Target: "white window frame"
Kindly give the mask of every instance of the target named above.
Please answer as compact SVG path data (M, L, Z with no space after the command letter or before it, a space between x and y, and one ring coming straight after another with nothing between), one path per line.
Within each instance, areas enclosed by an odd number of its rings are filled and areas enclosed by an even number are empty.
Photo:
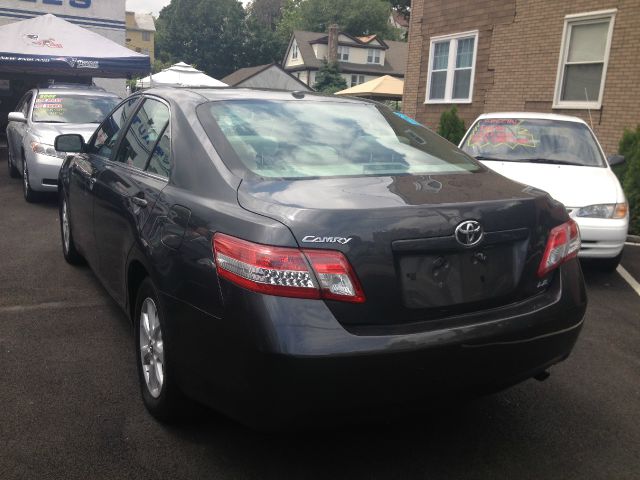
M349 61L350 51L349 47L347 46L342 45L338 45L337 50L337 55L338 61L347 62Z
M479 32L477 29L472 31L462 32L453 34L431 37L430 44L426 97L425 95L425 104L471 104L473 100L474 85L477 55ZM453 83L458 42L459 40L474 37L474 47L471 70L469 94L468 99L452 99L453 89ZM431 82L435 44L449 39L449 54L447 70L447 76L444 99L430 99L429 97Z
M299 51L298 46L296 41L295 40L292 44L292 51L291 58L292 60L296 60L298 59Z
M350 87L351 87L359 85L363 83L365 83L366 77L365 79L365 75L359 74L351 74L351 82ZM356 77L356 83L353 82L354 77ZM362 80L362 82L359 81Z
M612 39L617 9L604 10L577 14L566 15L564 19L564 25L554 95L553 108L574 109L593 109L597 110L601 108L609 59L611 43ZM571 36L571 27L574 25L586 24L596 21L609 18L609 28L606 43L602 74L598 99L591 101L566 101L561 99L565 68Z
M368 47L367 56L367 63L370 64L380 64L381 57L382 57L381 53L379 49L369 48ZM373 61L369 61L369 58L373 59L371 60Z
M151 41L151 33L148 31L143 31L141 35L142 39L142 41L146 41L147 42Z

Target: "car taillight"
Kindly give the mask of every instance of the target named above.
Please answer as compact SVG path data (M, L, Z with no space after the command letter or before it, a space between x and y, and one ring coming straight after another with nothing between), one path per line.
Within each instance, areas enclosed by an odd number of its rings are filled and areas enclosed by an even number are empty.
M549 234L544 254L538 270L538 276L543 277L563 263L577 256L581 246L580 236L577 223L573 220L569 221L552 229Z
M277 247L258 244L217 232L213 239L213 248L216 265L220 276L240 286L256 292L279 296L316 299L320 298L358 303L365 302L365 296L355 275L348 261L340 251L317 250Z

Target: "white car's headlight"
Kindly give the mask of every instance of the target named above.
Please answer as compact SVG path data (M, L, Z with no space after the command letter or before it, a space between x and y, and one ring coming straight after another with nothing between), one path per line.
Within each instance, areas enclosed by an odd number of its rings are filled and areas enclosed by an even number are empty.
M34 152L38 154L50 156L59 158L64 159L66 158L66 152L59 152L55 150L54 146L34 141L31 143L31 147Z
M601 218L608 218L620 219L626 217L628 210L628 205L625 201L624 203L612 204L603 204L591 205L580 208L576 213L576 217Z

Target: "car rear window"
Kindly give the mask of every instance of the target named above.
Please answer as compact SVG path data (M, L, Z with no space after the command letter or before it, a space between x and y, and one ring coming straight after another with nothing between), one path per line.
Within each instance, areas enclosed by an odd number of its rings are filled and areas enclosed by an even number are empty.
M48 93L40 93L36 98L33 109L32 118L33 122L54 123L70 123L74 124L97 123L101 123L104 119L117 104L121 100L117 97Z
M540 119L502 118L488 118L480 120L470 129L462 144L462 149L470 155L482 160L494 160L518 162L552 163L602 167L605 166L604 159L591 132L586 125L576 122Z
M319 101L252 100L212 101L204 106L204 127L210 125L206 117L211 119L216 128L208 128L215 145L220 136L230 145L242 168L262 177L273 178L293 178L405 174L469 173L483 168L453 145L407 117L396 115L386 107L363 103Z

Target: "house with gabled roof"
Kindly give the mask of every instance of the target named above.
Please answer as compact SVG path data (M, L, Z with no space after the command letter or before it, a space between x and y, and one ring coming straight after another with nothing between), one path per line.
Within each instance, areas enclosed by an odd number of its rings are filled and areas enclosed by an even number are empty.
M317 73L325 61L331 61L333 57L339 64L341 73L349 88L385 75L389 75L403 79L405 74L407 58L407 43L385 40L375 35L361 36L357 37L331 28L329 33L294 31L290 40L283 62L284 69L309 86L313 87ZM336 39L334 43L330 38Z
M222 81L231 87L260 88L294 91L311 91L312 89L306 84L302 82L296 77L287 72L277 63L249 67L240 69L222 79Z

